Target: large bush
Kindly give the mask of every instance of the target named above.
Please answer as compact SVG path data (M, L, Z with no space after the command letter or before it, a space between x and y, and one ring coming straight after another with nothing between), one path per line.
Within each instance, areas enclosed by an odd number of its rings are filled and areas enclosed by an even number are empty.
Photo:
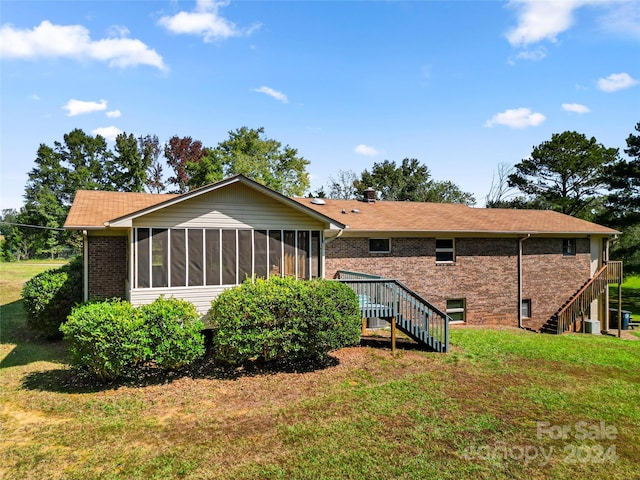
M193 304L182 300L160 297L151 304L136 308L128 302L116 299L82 305L74 308L66 323L60 327L66 340L70 341L71 363L75 366L87 369L103 381L131 375L141 366L150 362L163 369L171 369L189 365L205 353L204 338L202 334L203 325Z
M47 337L54 338L60 335L59 327L70 313L74 305L82 301L82 259L76 259L65 266L40 273L27 281L22 290L23 303L27 316L27 323L30 328L41 333Z
M205 353L204 340L202 333L204 326L194 305L187 301L171 298L167 299L160 297L151 304L140 307L140 312L143 317L146 331L150 341L151 355L150 359L162 368L177 368L190 364Z
M144 362L151 355L150 340L144 324L144 318L137 309L128 302L116 299L106 301L86 304L74 308L67 321L60 326L66 340L70 342L71 363L75 366L86 368L102 380L108 380L131 373L136 366Z
M213 325L213 336L212 343L216 358L231 363L239 363L256 357L266 361L281 358L296 359L322 356L331 350L358 342L360 333L360 317L357 297L348 286L328 280L301 281L290 278L273 277L268 280L245 281L242 285L225 291L213 302L209 315Z

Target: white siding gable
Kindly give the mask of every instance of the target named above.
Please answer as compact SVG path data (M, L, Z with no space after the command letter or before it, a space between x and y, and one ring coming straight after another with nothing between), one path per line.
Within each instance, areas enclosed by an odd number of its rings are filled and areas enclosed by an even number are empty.
M242 228L265 229L311 229L322 230L326 226L302 212L242 184L238 183L201 195L137 218L133 220L133 227L184 228Z

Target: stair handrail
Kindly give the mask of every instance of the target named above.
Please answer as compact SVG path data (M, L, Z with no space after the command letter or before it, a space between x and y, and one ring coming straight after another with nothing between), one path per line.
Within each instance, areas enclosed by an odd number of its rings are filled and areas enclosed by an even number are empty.
M441 328L433 324L433 320L428 319L430 326L429 330L427 334L442 344L442 351L448 351L449 347L449 316L397 279L389 279L381 276L357 272L343 270L339 270L336 274L336 279L344 283L356 286L356 293L361 294L358 291L358 284L379 284L389 286L393 286L394 290L398 289L411 297L416 304L426 309L426 313L431 312L440 319ZM385 298L373 298L371 303L384 303L389 300L386 295ZM391 306L394 316L397 316L399 308L395 300ZM402 299L395 294L391 294L399 301ZM372 289L368 288L365 293L373 293ZM435 332L439 338L434 337L430 332Z
M622 280L622 261L611 261L604 264L571 298L568 303L561 308L554 316L558 319L557 326L557 333L560 334L567 330L570 324L575 322L578 315L583 314L585 311L597 297L603 293L610 283L620 283Z

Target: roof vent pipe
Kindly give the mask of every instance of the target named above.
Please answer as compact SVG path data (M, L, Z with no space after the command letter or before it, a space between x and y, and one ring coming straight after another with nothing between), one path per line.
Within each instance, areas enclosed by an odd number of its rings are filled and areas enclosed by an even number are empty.
M368 187L368 188L364 190L364 201L370 203L374 203L376 200L376 194L375 190L371 187Z

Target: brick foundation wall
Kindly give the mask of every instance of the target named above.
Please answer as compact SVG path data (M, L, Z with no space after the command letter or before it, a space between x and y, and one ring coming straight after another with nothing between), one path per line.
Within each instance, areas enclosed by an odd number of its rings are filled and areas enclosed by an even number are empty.
M127 262L127 236L88 236L88 273L89 277L88 288L88 299L103 299L117 297L126 298Z
M456 261L452 264L435 264L435 238L391 238L391 252L387 254L370 254L368 238L342 238L330 242L326 249L326 278L333 278L339 269L364 272L400 280L440 309L445 310L447 299L465 299L467 323L477 325L488 324L518 326L518 238L459 238L455 240ZM523 324L537 330L586 280L590 274L589 239L578 239L576 257L562 257L562 239L543 239L531 238L523 242L523 298L532 300L532 318Z

